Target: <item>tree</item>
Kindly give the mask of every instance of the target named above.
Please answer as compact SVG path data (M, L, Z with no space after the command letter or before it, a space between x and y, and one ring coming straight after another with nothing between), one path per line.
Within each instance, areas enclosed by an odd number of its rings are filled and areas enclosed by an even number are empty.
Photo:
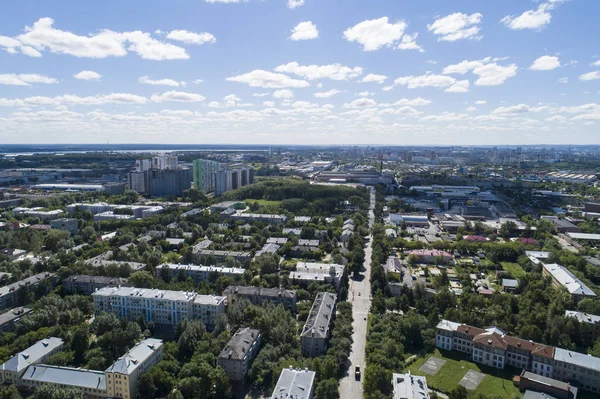
M330 378L320 382L317 386L315 393L317 399L339 399L338 383L335 378Z
M279 267L280 258L277 254L273 253L265 253L256 258L256 262L259 268L261 276L263 275L275 273L278 271Z
M462 385L458 385L458 386L449 392L449 399L467 399L469 393L467 389L463 386Z
M43 385L36 389L32 396L30 396L30 399L83 399L84 396L82 391L76 388L60 388L56 386L52 385Z
M9 385L11 386L1 388L0 391L0 399L22 399L22 397L14 385Z
M515 222L509 220L502 224L500 228L499 233L502 237L506 239L514 236L518 230L518 227Z
M155 283L155 279L150 272L144 271L139 271L132 274L129 278L129 282L133 284L133 286L140 288L151 288Z
M71 340L71 349L74 353L74 360L77 364L81 364L87 351L89 347L89 341L90 337L88 325L87 324L79 327L74 331L73 336Z
M151 373L142 374L138 383L138 398L154 398L157 392L157 389L155 385Z

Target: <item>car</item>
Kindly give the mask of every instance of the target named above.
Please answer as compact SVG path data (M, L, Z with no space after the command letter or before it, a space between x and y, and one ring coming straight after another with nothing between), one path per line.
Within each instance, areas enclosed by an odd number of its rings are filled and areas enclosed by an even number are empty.
M355 378L357 381L360 380L361 376L360 366L356 365L358 366L355 366Z
M367 319L367 317L365 315L364 318L365 322Z

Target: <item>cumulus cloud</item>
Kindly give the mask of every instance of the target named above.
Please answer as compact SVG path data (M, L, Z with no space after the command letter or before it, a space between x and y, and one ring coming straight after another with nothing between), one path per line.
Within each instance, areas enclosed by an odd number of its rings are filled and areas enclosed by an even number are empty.
M549 56L545 55L537 58L529 68L529 70L540 71L546 71L555 69L561 66L559 59L555 56Z
M46 84L53 84L58 83L58 80L43 75L35 74L0 74L0 85L28 86L31 86L31 84L39 83Z
M446 89L445 92L456 93L464 93L469 91L470 84L468 80L464 80L460 81L457 81L451 86Z
M367 97L375 95L375 93L367 91L362 92L358 93L357 92L357 96L362 97Z
M179 82L172 79L165 79L153 80L147 76L143 76L138 79L139 84L158 85L167 86L178 87L182 85L182 82Z
M377 105L376 101L369 98L362 98L355 100L350 103L347 103L342 106L345 108L364 108L373 107L377 106Z
M310 21L305 21L299 23L292 31L290 39L294 41L305 40L309 40L318 38L319 33L317 28L315 24Z
M363 51L373 51L378 50L383 47L390 47L396 44L401 38L407 26L406 22L400 21L393 23L389 23L389 17L384 17L377 19L363 21L354 26L347 29L344 33L344 38L351 42L356 42L363 45Z
M556 5L567 0L552 0L540 4L536 10L528 10L524 12L519 16L509 15L501 19L501 22L511 29L516 30L522 30L526 29L537 30L541 30L551 22L552 16L550 12L554 9Z
M151 101L159 103L162 102L169 102L167 101L176 102L201 102L205 100L205 97L201 95L192 93L173 91L169 91L162 94L155 94L151 96Z
M383 75L373 74L367 74L361 81L361 82L366 83L374 82L380 84L384 83L385 80L387 80L387 76Z
M394 81L394 85L403 85L410 89L420 88L425 87L447 87L452 85L456 83L456 79L448 76L426 73L428 74L417 76L407 76L398 78Z
M564 84L568 83L568 77L562 77L558 79L557 82L558 83Z
M479 100L475 101L475 104L478 105L482 105L486 104L487 101L485 100Z
M45 17L40 19L31 26L25 26L25 32L15 38L22 46L28 46L38 52L49 51L53 53L70 55L83 58L124 57L129 51L137 53L142 58L152 60L186 59L190 58L184 48L180 47L154 39L149 33L137 31L119 33L108 30L102 30L98 33L85 36L81 36L74 33L54 28L54 19Z
M281 90L277 90L273 93L273 97L275 98L282 99L289 99L294 98L294 94L292 90L287 89L283 89Z
M294 74L300 76L309 80L322 79L328 78L334 80L347 80L361 75L363 71L361 67L355 67L353 68L339 64L321 65L300 65L296 62L289 62L291 63L280 65L274 69L277 72L281 72Z
M224 97L222 102L212 101L208 104L209 107L214 108L219 108L242 107L250 106L253 104L246 103L242 103L240 98L236 94L231 94Z
M595 71L591 72L580 75L579 79L583 81L596 80L600 79L600 71Z
M482 17L482 13L475 13L470 15L458 12L436 19L433 24L427 25L428 30L438 37L438 41L455 41L465 39L480 40L483 36L479 35Z
M406 106L424 106L433 103L429 100L424 99L420 97L413 99L408 99L404 98L397 101L393 103L384 103L378 105L381 107Z
M225 79L228 81L248 84L251 87L256 87L277 89L284 88L303 88L311 85L307 81L294 79L283 74L262 70L254 70L255 71Z
M314 96L318 98L328 98L340 93L341 93L341 91L336 89L333 89L326 92L318 92L314 93Z
M291 9L295 9L295 8L303 6L305 2L305 0L288 0L287 3L288 7Z
M199 33L191 32L184 30L173 30L167 34L166 38L169 39L182 42L188 44L195 44L200 45L206 43L212 43L216 42L215 36L207 32L203 32Z
M424 50L421 46L416 43L416 38L418 37L418 33L414 33L413 35L407 34L404 35L400 43L396 48L402 50L417 50L420 52L424 52Z
M492 111L492 114L516 114L532 112L540 112L548 109L549 107L546 106L532 107L526 104L521 104L517 105L504 107L499 107Z
M504 66L498 64L491 59L491 57L488 57L482 60L472 61L462 61L461 63L447 66L443 71L444 74L464 74L470 71L480 78L475 81L475 85L482 86L494 86L503 84L508 78L516 76L518 68L516 64L512 64Z
M94 71L86 70L85 70L73 75L76 79L85 80L100 80L102 76L98 73Z
M599 66L600 68L600 60L598 60L591 64L593 66Z
M148 99L144 97L126 93L112 93L107 95L101 95L81 97L76 95L64 95L53 97L49 97L39 96L20 99L12 99L0 98L0 106L15 107L51 106L68 105L66 106L86 105L123 104L143 104L147 103Z

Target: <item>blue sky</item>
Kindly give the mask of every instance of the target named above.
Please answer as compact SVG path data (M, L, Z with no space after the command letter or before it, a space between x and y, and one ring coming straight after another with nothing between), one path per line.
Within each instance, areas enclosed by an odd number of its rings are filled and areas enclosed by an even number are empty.
M600 51L598 47L600 4L597 0L453 0L245 0L138 0L91 2L57 0L14 2L0 14L0 143L203 143L392 144L600 144Z

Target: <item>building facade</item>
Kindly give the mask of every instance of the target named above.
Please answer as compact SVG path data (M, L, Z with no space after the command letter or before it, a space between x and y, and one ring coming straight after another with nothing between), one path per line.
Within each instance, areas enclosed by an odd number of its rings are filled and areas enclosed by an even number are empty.
M196 284L201 282L208 281L211 276L220 276L243 277L246 269L228 267L193 265L165 264L159 267L159 271L163 270L169 273L170 279L177 279L183 276L186 278L192 278Z
M0 368L2 379L1 383L8 385L14 385L18 387L21 385L21 378L30 365L42 363L52 355L62 350L64 346L64 342L61 338L52 337L39 341L23 351L18 353L4 363Z
M300 336L301 340L302 354L306 357L315 357L327 352L327 345L330 335L331 322L335 317L335 309L337 298L335 294L324 292L318 293L314 302L309 315Z
M102 288L110 286L116 287L123 286L128 286L128 280L124 278L105 276L77 275L73 275L64 279L62 282L63 289L68 293L76 293L85 295L89 295Z
M215 191L216 173L222 168L222 164L219 162L207 159L199 159L194 161L193 162L193 184L195 188L206 194Z
M260 350L261 338L260 332L256 329L242 328L237 331L218 356L217 364L223 368L231 381L238 382L242 382L245 378L250 367L252 361L256 356Z
M56 275L48 272L43 272L3 287L0 287L0 310L11 308L23 305L23 302L25 297L24 293L35 291L39 287L40 283L49 282L54 287L56 284Z

